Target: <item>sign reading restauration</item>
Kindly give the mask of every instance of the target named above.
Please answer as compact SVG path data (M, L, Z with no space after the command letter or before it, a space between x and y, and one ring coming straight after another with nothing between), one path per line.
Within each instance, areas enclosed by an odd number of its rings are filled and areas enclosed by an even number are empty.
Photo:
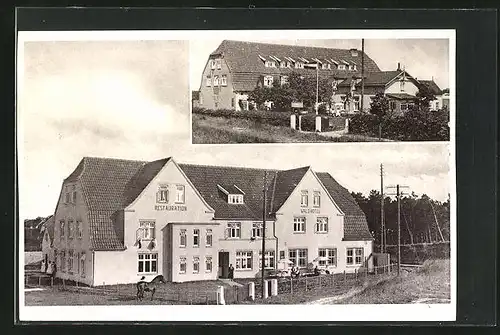
M301 209L301 214L320 214L320 209L318 208L305 208Z
M187 211L187 206L181 205L155 205L155 210L158 211Z

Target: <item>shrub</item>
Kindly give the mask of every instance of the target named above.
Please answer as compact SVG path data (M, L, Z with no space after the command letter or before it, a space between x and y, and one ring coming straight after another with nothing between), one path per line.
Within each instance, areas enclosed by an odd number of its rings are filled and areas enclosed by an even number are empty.
M241 118L245 119L252 120L259 123L277 126L289 127L290 121L291 112L284 112L262 111L256 110L250 111L239 111L227 109L219 109L215 110L193 107L192 112L196 114L214 116L212 117L235 118Z
M301 129L304 131L315 131L315 122L316 116L314 115L303 115L301 119Z

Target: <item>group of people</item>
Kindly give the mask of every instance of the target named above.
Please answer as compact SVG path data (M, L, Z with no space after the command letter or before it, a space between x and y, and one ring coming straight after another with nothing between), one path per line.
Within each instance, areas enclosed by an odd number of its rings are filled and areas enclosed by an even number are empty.
M53 277L55 276L56 270L56 266L55 262L51 261L48 262L48 263L44 260L41 261L41 266L40 271L43 273L45 273Z

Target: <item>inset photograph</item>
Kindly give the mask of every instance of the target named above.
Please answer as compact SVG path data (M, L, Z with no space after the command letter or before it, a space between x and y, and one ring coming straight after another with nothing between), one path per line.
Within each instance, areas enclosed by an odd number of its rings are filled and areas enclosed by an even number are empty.
M434 39L414 39L334 39L218 40L194 39L190 40L192 104L192 144L249 143L411 141L450 141L450 40L446 38Z

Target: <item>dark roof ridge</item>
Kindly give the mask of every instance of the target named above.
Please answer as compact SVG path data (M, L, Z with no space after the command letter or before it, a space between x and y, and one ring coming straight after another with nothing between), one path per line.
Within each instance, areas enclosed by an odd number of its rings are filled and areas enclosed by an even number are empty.
M145 163L149 163L150 161L139 160L127 159L110 157L98 156L85 156L81 159L85 160L90 159L106 160L111 161L123 161L130 162Z
M260 171L265 172L263 171L272 172L279 172L284 170L272 169L257 168L249 167L229 166L225 165L215 165L201 164L183 163L179 162L178 165L183 166L208 167L206 168L228 168L233 169L231 168L238 169L251 170L256 171Z
M223 40L220 45L224 43L231 42L251 44L271 45L275 46L284 47L296 47L307 48L325 50L344 50L348 51L352 49L354 49L360 51L362 50L355 48L335 48L325 47L309 46L305 45L289 44L274 43L258 42L247 41L235 40Z

